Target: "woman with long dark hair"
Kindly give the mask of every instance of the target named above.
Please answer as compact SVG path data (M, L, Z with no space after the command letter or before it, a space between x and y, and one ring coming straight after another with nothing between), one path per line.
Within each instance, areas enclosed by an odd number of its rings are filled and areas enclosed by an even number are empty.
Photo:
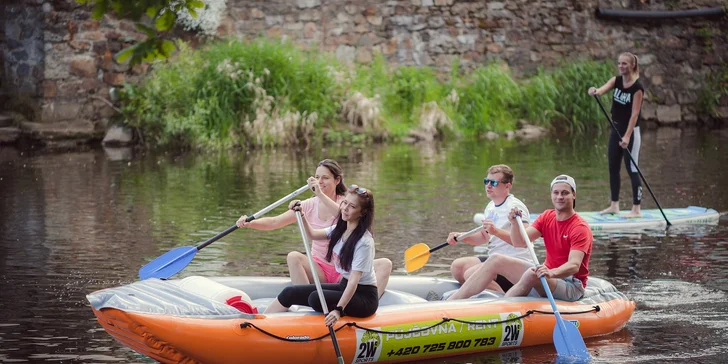
M334 307L325 319L326 324L331 325L344 315L356 317L366 317L372 315L378 307L377 279L374 273L374 259L375 251L372 227L374 220L374 197L371 191L352 184L349 188L341 205L336 225L323 229L313 229L304 215L303 222L306 233L310 239L329 239L326 260L333 264L342 277L338 284L327 283L322 285L324 296L328 307ZM269 313L284 312L292 305L306 305L321 313L323 309L314 284L286 287L264 312ZM292 206L293 210L301 211L300 206Z
M313 228L318 229L328 228L334 224L339 213L339 206L342 201L347 190L343 180L343 170L334 159L324 159L318 163L314 176L309 177L307 181L314 196L303 201L295 200L290 203L289 208L300 201L302 214L304 214ZM298 251L293 251L288 254L287 261L292 284L296 285L313 283L313 273L317 274L321 282L332 283L338 283L342 275L335 269L333 264L326 260L328 245L328 239L314 239L311 248L313 259L316 263L316 272L312 272L306 256ZM294 210L289 210L275 217L265 217L246 222L247 215L242 215L236 224L240 229L245 227L259 230L273 230L281 228L296 222ZM380 258L375 261L374 266L376 275L380 285L378 295L382 296L392 270L392 261L386 258Z

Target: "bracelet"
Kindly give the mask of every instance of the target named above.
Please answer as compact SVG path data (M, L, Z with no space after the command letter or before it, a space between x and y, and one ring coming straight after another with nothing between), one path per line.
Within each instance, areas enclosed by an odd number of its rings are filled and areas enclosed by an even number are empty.
M337 306L333 309L340 312L340 317L344 317L345 315L344 316L344 311L343 307L339 306Z

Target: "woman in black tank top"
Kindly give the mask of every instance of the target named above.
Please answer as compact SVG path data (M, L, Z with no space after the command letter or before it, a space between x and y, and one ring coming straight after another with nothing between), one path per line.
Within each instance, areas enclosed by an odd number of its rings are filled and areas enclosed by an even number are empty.
M620 165L623 160L632 184L633 203L632 211L624 217L641 217L640 205L642 196L642 184L636 167L629 158L630 153L635 165L638 161L641 138L639 124L641 107L645 90L639 81L639 69L637 56L628 52L619 55L617 64L620 75L612 78L599 88L590 87L588 92L591 96L603 94L614 89L611 112L613 121L618 131L611 130L608 146L608 154L611 196L611 205L600 213L605 214L615 214L619 212L620 170ZM629 147L629 154L623 151Z

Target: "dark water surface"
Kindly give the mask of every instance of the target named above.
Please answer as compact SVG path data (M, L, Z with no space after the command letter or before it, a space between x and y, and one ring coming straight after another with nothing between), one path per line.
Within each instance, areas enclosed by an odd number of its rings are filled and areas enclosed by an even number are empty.
M440 244L450 231L473 228L472 216L487 204L482 182L487 166L505 162L517 171L514 192L536 213L550 207L548 184L556 174L569 173L578 183L577 210L595 210L607 207L608 199L605 135L568 140L546 139L525 143L502 140L493 142L353 147L300 152L278 151L207 154L136 154L116 149L54 154L0 148L0 362L132 363L152 361L117 343L96 321L84 296L94 290L135 282L139 267L175 246L194 245L233 225L240 214L252 214L304 184L321 158L336 158L346 170L346 181L373 189L376 196L375 236L378 256L391 258L397 274L403 274L403 251L415 243ZM615 334L585 340L596 362L704 362L721 362L728 351L728 222L725 215L718 226L694 226L597 237L590 267L592 274L607 279L637 302L637 310L625 329ZM663 207L704 206L728 212L728 132L664 129L644 133L641 168ZM179 275L287 275L285 253L301 249L300 235L294 225L273 232L237 231L199 252L191 264ZM552 345L514 351L434 361L446 363L551 362L556 355ZM469 246L455 246L437 251L417 274L447 276L452 259L473 253ZM628 179L623 175L622 201L630 201ZM645 209L656 206L645 190Z

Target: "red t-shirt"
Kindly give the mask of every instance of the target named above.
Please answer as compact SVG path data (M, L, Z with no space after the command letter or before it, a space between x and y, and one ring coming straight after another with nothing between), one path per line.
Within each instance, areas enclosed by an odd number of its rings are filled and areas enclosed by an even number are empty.
M576 213L568 219L564 221L557 221L556 216L556 211L552 209L546 211L538 216L531 226L538 230L544 239L546 251L546 260L544 264L547 268L552 269L559 267L567 262L570 251L575 250L581 251L585 253L578 271L574 276L581 281L584 287L586 287L588 272L588 266L592 248L593 236L590 228L587 222Z

